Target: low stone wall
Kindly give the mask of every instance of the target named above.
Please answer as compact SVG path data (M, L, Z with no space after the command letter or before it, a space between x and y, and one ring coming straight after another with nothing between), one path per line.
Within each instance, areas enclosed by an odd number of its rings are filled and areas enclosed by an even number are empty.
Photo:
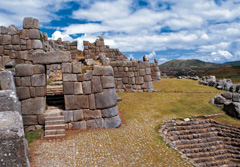
M152 80L151 76L151 72L150 63L147 61L144 62L140 61L121 61L117 62L111 62L111 64L110 64L113 68L116 87L117 92L152 92L153 90Z
M161 73L158 65L158 61L155 59L154 58L154 63L150 63L151 69L151 75L152 81L160 81L161 75Z
M240 94L236 93L226 92L222 92L221 95L217 95L212 99L210 100L210 104L211 103L223 108L223 109L227 114L232 116L238 119L240 119Z
M190 120L185 121L174 121L172 120L164 123L159 130L160 135L162 135L164 139L169 145L177 150L186 157L194 164L199 167L212 166L223 166L221 165L237 166L240 164L239 149L239 144L240 140L239 137L240 127L237 127L220 123L210 119L202 120Z
M91 43L88 41L83 41L84 47L84 51L83 51L85 59L93 59L95 60L99 58L99 54L101 53L105 53L106 57L107 57L111 60L109 61L116 61L120 60L125 61L127 60L127 56L122 54L119 50L120 49L111 49L108 45L104 45L104 39L101 35L101 37L94 42L95 43Z

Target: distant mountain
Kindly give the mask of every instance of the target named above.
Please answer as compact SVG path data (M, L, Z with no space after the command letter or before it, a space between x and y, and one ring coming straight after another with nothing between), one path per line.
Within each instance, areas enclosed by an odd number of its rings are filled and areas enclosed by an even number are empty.
M213 69L223 67L228 65L230 64L218 64L214 63L206 62L199 60L195 59L192 59L188 60L172 60L164 63L158 66L161 68L168 68L185 69L190 69L199 70L197 69L206 70ZM230 61L229 63L231 63Z
M240 66L240 61L234 61L232 62L227 62L223 64L234 66Z

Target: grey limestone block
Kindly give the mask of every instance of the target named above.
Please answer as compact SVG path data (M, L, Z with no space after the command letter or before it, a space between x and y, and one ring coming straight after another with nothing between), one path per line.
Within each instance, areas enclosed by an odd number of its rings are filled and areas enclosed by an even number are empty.
M63 82L63 91L64 95L73 95L74 93L74 82Z
M43 125L45 124L45 115L43 113L42 115L38 115L38 119L37 117L38 121L38 124Z
M0 34L0 45L3 45L3 36L4 35ZM3 50L2 53L0 54L3 54ZM2 48L4 47L2 46L1 46Z
M33 63L36 64L46 64L63 63L70 63L72 61L70 52L66 51L53 51L51 52L37 52L33 53L32 58L33 56Z
M0 90L0 112L5 111L17 111L21 113L21 104L18 100L15 90L14 91L12 90Z
M226 103L224 104L224 108L223 110L229 115L234 117L238 119L240 119L240 103L238 102L233 102L231 103Z
M16 90L16 92L18 96L19 100L22 100L30 98L30 92L28 87L17 87Z
M3 45L7 45L11 44L12 39L11 36L12 35L2 35L2 43Z
M84 119L83 110L73 110L73 120L74 122L83 120Z
M214 104L224 104L226 102L226 98L224 98L224 97L220 95L216 95L214 98Z
M232 93L230 92L222 92L221 95L222 96L227 99L232 99Z
M104 75L107 76L113 76L114 75L113 68L110 66L104 66Z
M78 107L76 108L81 109L88 109L89 107L89 103L88 96L86 95L78 95L77 98Z
M16 76L23 77L28 76L32 76L33 74L33 65L27 64L18 64L16 67Z
M144 78L142 77L136 77L136 84L138 84L139 85L144 83Z
M29 39L29 30L27 29L22 29L22 32L20 36L21 39L25 39L25 40Z
M82 83L80 82L74 82L74 94L79 95L79 94L83 94L83 92Z
M72 126L71 129L74 130L82 130L87 128L86 125L86 121L78 121L76 122L71 122Z
M83 93L86 94L91 94L91 81L84 81L82 85L83 87Z
M12 77L12 72L10 71L0 71L0 90L11 90L15 91L16 90L13 76Z
M40 115L44 113L46 104L46 100L45 97L35 97L37 98L33 98L27 99L22 101L21 110L22 108L22 114L27 115L32 114L36 115Z
M78 105L77 96L75 95L64 95L64 99L65 107L66 110L77 110L78 109Z
M92 80L92 76L93 72L92 70L87 70L86 73L82 74L84 75L83 78L84 76L84 81L88 81Z
M66 82L77 82L77 74L63 74L63 81Z
M146 75L151 75L151 68L147 68L145 69L146 71Z
M92 83L91 87L92 85L92 93L98 93L102 92L102 86L101 77L99 76L93 76L91 84Z
M32 49L43 49L43 45L41 41L39 40L32 40L31 43Z
M39 20L31 17L25 17L23 21L23 28L26 29L40 29L40 27Z
M7 27L3 26L0 26L0 34L7 34L8 32Z
M80 62L73 62L72 65L72 69L73 73L78 73L76 74L82 73L82 63Z
M46 78L45 74L36 74L31 77L32 86L39 86L37 87L42 86L46 86Z
M95 96L96 95L93 94L89 95L89 108L92 110L96 109L95 100Z
M117 116L110 118L105 118L104 121L104 128L118 128L121 124L121 120L118 114Z
M79 82L83 82L84 80L84 75L82 74L77 74L77 81Z
M20 85L19 86L27 87L31 86L31 77L20 77Z
M0 46L0 54L1 56L4 52L3 51L3 46Z
M26 60L28 59L28 51L19 51L18 54L19 58Z
M114 88L115 86L114 77L112 76L103 76L101 77L102 81L102 84L103 88Z
M45 97L46 95L46 87L44 86L42 87L36 87L35 90L36 97Z
M35 87L29 87L30 95L32 98L36 97Z
M13 35L11 41L12 44L15 45L19 45L20 43L20 39L18 35Z
M72 63L62 63L62 73L71 73L72 71Z
M64 116L65 122L66 123L73 122L73 115L74 115L72 110L63 110L62 112Z
M236 93L235 93L233 94L232 95L232 101L235 102L240 102L240 95Z
M145 75L144 78L145 83L146 82L150 82L152 79L151 80L151 75Z
M118 106L117 105L115 106L110 108L104 109L101 111L103 119L104 118L108 118L113 117L117 115L118 115Z
M103 66L99 66L95 65L93 69L93 75L95 76L104 75L104 67Z
M40 39L40 30L36 29L29 29L29 38L32 39Z
M8 26L7 30L9 35L16 35L17 33L17 27L15 25L12 25Z
M84 120L87 120L101 118L102 117L101 114L101 110L91 110L85 109L84 111L83 109L84 116Z
M45 74L45 69L44 65L34 65L33 70L34 74Z
M87 130L88 129L94 129L103 128L104 126L104 120L101 118L97 119L94 119L86 121Z
M139 72L140 76L142 76L146 75L145 69L140 69Z
M37 115L24 115L22 116L23 120L23 125L37 125L38 123L38 119Z
M117 98L116 91L115 89L104 89L102 93L99 93L95 94L95 104L97 109L102 109L111 107L115 106L117 102Z

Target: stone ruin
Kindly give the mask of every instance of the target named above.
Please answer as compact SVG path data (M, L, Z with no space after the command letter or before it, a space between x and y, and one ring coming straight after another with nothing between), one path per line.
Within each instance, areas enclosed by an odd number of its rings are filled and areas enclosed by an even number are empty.
M84 40L84 52L77 50L77 42L62 41L61 39L55 40L48 39L48 35L40 31L39 20L29 17L23 19L23 29L19 30L13 25L6 27L0 26L0 122L1 150L3 150L0 155L1 166L15 166L16 164L26 166L30 166L28 158L28 147L24 135L24 130L28 131L41 129L45 127L45 139L53 139L65 136L65 129L71 130L105 128L118 128L121 124L121 120L118 113L117 98L116 91L137 92L153 92L152 80L160 81L160 73L157 60L153 63L149 63L149 60L139 61L128 61L126 56L121 53L118 49L112 49L108 46L104 44L104 40L102 36L93 43ZM56 106L53 111L48 112L48 107L52 107L52 104Z
M195 165L199 167L216 166L225 166L238 167L240 164L240 158L239 154L240 148L240 128L233 126L220 123L215 121L211 119L198 119L189 119L185 121L175 120L169 121L164 123L159 130L159 133L167 143L181 153L183 157L187 158Z

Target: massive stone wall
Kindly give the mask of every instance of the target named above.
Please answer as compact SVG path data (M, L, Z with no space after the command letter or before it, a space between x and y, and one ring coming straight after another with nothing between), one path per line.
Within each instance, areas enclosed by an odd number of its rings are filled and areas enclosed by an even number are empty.
M151 69L151 73L152 81L160 81L161 75L160 69L159 68L157 59L154 59L154 63L150 63Z
M130 92L152 92L153 90L152 80L151 76L151 72L150 63L147 61L121 61L117 62L111 62L111 64L110 64L113 68L116 87L117 92L125 92L123 91Z
M84 47L84 52L83 50L84 56L87 60L88 59L90 58L95 60L99 58L99 54L101 53L105 53L106 57L108 57L111 61L115 61L120 60L125 61L127 60L127 56L122 54L119 50L120 49L113 49L108 46L109 45L104 45L104 39L101 35L101 37L94 42L95 43L91 43L88 41L83 41Z
M24 135L23 124L21 113L21 105L16 95L16 90L12 73L4 70L5 71L0 71L0 128L0 166L3 167L13 166L26 167L30 167L29 158L29 154L28 145Z

